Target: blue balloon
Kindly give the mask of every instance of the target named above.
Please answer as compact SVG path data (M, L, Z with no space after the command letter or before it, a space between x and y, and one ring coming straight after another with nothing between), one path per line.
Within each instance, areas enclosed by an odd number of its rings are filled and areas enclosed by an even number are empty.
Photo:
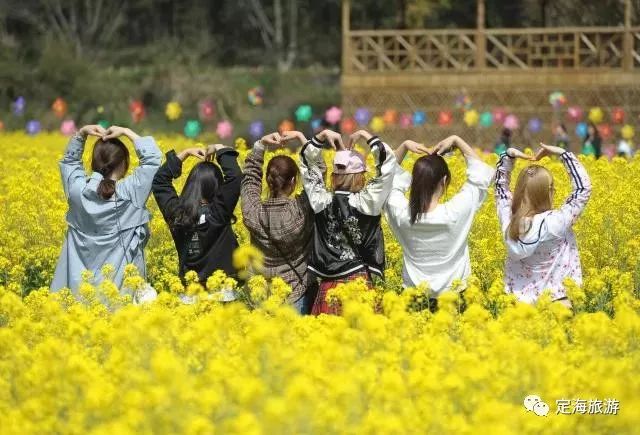
M542 128L542 121L538 118L531 118L528 122L528 129L533 133L538 133Z
M264 125L262 121L255 121L250 124L249 129L249 133L252 138L255 139L262 137L264 133Z
M425 124L427 119L426 114L424 111L415 111L413 114L413 123L416 127L417 126Z
M584 138L588 135L588 126L585 122L581 122L576 125L576 127L575 132L577 136Z
M358 108L354 114L354 118L359 125L367 125L371 119L371 115L370 111L365 108Z
M35 120L31 120L29 121L28 121L25 128L26 132L30 135L35 135L39 133L41 129L41 125L39 121Z
M316 131L317 130L320 128L321 128L322 122L322 120L317 118L318 119L315 119L311 120L311 126L312 130Z
M17 116L22 116L24 113L26 105L26 101L24 97L20 96L12 103L13 113Z

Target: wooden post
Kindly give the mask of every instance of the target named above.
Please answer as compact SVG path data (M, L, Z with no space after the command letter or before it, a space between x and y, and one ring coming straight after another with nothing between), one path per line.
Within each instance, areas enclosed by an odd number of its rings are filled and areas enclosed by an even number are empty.
M632 8L631 4L631 0L625 0L624 28L623 45L623 69L626 71L631 71L633 67L633 36L631 32L631 12Z
M486 66L486 45L485 22L485 0L477 0L477 21L475 41L476 41L476 50L475 65L476 69L484 69Z
M351 58L350 47L351 43L350 38L350 0L342 0L342 74L349 73L351 70Z

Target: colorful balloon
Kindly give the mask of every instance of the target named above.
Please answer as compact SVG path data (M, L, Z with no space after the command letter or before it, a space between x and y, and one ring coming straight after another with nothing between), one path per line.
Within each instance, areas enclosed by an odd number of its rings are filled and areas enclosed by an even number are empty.
M314 133L316 133L320 131L322 127L322 120L318 118L314 119L312 119L311 123L311 127Z
M180 104L180 103L173 101L167 104L165 110L165 114L168 120L173 121L178 120L180 117L182 113L182 108Z
M624 139L628 140L632 139L635 133L634 128L632 125L627 124L623 126L621 130L621 134Z
M480 126L485 127L490 127L493 123L493 115L491 112L485 111L486 112L482 112L480 116L479 121Z
M3 131L4 129L4 122L0 121L0 131Z
M370 126L371 130L375 133L379 133L383 131L385 128L385 122L382 116L375 116L371 119Z
M608 124L602 124L598 126L598 130L603 139L610 139L613 133L611 126Z
M300 122L307 122L311 119L312 115L312 108L310 105L304 104L306 105L301 105L296 109L295 114L296 120Z
M55 115L59 118L63 118L67 112L67 104L64 99L61 98L61 97L57 97L53 102L51 107Z
M587 123L583 122L581 122L576 125L575 134L580 137L582 138L586 138L588 134L588 127Z
M201 123L197 120L192 119L186 121L183 132L184 132L185 136L192 139L196 138L201 132L202 128Z
M225 139L231 137L231 136L233 132L233 125L228 120L224 120L217 123L216 132L221 139Z
M598 124L602 122L604 115L603 110L599 107L594 107L589 110L588 119L592 122L596 124Z
M251 105L256 106L261 105L263 104L264 96L264 90L261 86L257 86L248 90L248 100Z
M249 134L254 140L260 138L264 135L264 124L262 121L258 120L259 121L253 121L249 126Z
M577 122L581 120L583 116L583 112L581 108L577 106L572 106L568 108L567 113L570 120L574 122Z
M41 130L41 125L39 121L35 120L31 120L29 121L28 121L25 128L26 132L30 135L34 135L38 134Z
M285 119L279 124L278 129L279 132L282 133L286 131L291 131L295 129L295 126L293 122L287 119Z
M371 118L371 114L370 111L365 108L358 108L354 114L354 118L358 124L363 126L368 124Z
M16 98L16 99L12 104L12 108L14 115L18 116L22 116L24 113L26 106L26 101L24 97L20 96Z
M386 125L391 125L396 124L398 118L398 114L396 110L391 109L387 109L384 113L382 117Z
M402 128L407 128L411 126L412 122L412 115L410 114L404 113L400 115L400 118L399 123Z
M615 107L612 111L611 117L614 123L619 124L623 124L625 119L625 113L624 109L620 107Z
M463 122L469 127L473 127L477 125L479 121L479 115L477 111L473 109L469 110L467 110L464 114Z
M61 124L60 128L60 132L64 135L66 136L70 136L74 134L77 129L74 120L64 120Z
M497 108L493 110L493 121L499 124L503 123L506 117L506 111L502 108Z
M342 133L349 134L353 133L356 129L357 125L356 121L352 118L346 118L341 121L340 129Z
M509 114L504 120L503 126L511 130L515 130L519 128L519 121L517 117L513 114Z
M549 103L556 109L562 106L562 105L566 104L567 100L563 93L558 91L554 91L556 92L552 92L549 96Z
M134 100L130 103L129 108L133 123L139 123L146 115L146 111L143 103L139 100Z
M466 112L470 110L472 106L472 102L470 97L465 94L461 94L456 97L455 104L456 108L460 109Z
M413 114L413 122L414 126L420 126L425 124L427 120L426 112L422 111L415 111Z
M442 126L450 125L451 124L453 120L453 116L451 112L452 111L440 111L438 115L438 124Z
M529 131L532 133L537 133L541 131L542 127L542 122L539 118L535 117L530 119L529 120L527 126Z
M205 99L200 101L198 105L198 111L200 120L205 121L210 121L214 118L216 113L215 106L213 101L209 99Z
M342 117L342 110L335 106L331 106L325 113L325 119L331 124L335 124L339 123Z

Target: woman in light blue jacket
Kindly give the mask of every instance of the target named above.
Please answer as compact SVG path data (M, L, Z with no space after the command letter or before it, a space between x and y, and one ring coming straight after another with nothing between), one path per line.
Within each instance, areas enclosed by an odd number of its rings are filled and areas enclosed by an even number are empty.
M129 129L115 126L105 129L98 125L88 125L81 128L70 141L60 164L63 188L69 207L66 217L68 228L51 286L52 291L68 288L77 295L82 272L88 270L94 274L93 284L97 284L102 280L101 271L103 265L110 264L115 268L111 278L118 287L122 286L125 266L130 263L136 265L141 275L146 278L144 249L149 237L148 225L150 214L145 205L150 194L153 177L160 166L162 153L152 137L141 137ZM129 164L129 151L119 138L126 135L133 142L140 163L130 176L125 177ZM85 172L82 161L85 142L89 135L98 137L93 150L90 176Z

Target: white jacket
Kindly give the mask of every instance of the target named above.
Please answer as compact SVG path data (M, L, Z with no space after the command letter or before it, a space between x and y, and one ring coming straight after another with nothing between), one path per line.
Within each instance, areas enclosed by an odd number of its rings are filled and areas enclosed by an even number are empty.
M392 190L385 208L386 217L393 232L403 250L403 283L405 287L413 287L423 283L427 284L436 297L450 288L454 280L466 280L471 273L469 251L467 240L475 214L485 199L494 174L493 168L475 157L467 158L467 180L457 194L450 200L437 206L433 211L419 215L415 223L411 225L409 202L405 195L411 184L411 175L405 171L397 164Z
M512 215L512 194L509 187L510 177L514 162L506 153L502 154L497 165L497 170L495 194L497 210L502 234L506 244L507 254L505 276L506 293L514 293L522 302L535 303L545 289L550 289L553 300L565 298L566 294L562 281L567 277L571 278L580 285L582 281L582 273L576 239L572 227L588 202L592 191L590 179L585 169L575 155L566 151L560 157L570 177L573 189L566 201L560 208L537 214L531 218L529 230L517 240L513 240L507 235Z

